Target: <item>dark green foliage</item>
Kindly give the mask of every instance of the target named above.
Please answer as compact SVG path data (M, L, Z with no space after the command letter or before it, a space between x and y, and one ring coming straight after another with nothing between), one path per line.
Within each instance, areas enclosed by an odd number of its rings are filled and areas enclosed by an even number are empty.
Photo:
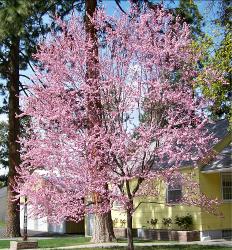
M170 227L172 223L172 219L170 218L164 218L163 217L162 222L165 227Z
M175 219L175 224L179 226L180 228L184 230L188 230L192 228L193 224L193 219L191 215L189 214L185 215L187 216L176 216Z
M203 17L199 11L198 7L196 3L194 3L194 0L179 0L179 7L174 9L174 14L179 16L184 21L191 25L192 32L194 36L202 36L203 34L202 29L203 21Z
M153 219L152 217L150 220L151 221L147 221L148 225L149 223L153 228L154 229L158 222L158 219L156 218Z

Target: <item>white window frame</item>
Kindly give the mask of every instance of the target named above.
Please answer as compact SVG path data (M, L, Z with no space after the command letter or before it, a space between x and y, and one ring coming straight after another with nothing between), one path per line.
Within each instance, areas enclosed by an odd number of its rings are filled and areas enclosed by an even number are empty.
M221 196L224 203L228 203L232 202L232 199L224 199L223 190L223 176L231 176L232 179L232 172L224 172L226 173L221 173ZM232 193L232 189L231 187L231 191Z

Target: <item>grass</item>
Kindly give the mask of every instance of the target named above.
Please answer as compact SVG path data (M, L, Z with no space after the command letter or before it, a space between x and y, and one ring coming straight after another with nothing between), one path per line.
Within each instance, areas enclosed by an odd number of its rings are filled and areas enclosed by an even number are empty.
M7 240L0 240L0 249L5 248L9 248L10 247L10 243L9 242L11 241Z
M38 242L39 248L47 248L51 247L52 248L66 246L71 246L83 244L89 243L90 239L91 238L86 238L82 236L78 236L76 237L54 237L51 239L39 239ZM10 240L0 240L0 249L7 248L11 247L10 246Z
M66 246L73 246L82 244L86 244L90 242L90 237L77 236L73 237L71 236L69 237L54 237L51 239L39 239L38 242L39 248L52 248ZM7 248L11 247L10 246L10 240L0 240L0 249ZM136 239L135 237L134 241L135 243L152 242L156 242L151 240ZM125 243L128 241L125 239L119 239L118 242L121 242ZM164 241L159 241L159 243L166 242Z
M68 246L84 244L89 243L91 238L89 236L88 238L81 236L77 236L75 237L58 237L51 239L42 239L38 240L39 249L40 248L57 247Z
M81 236L76 236L74 237L54 237L51 239L39 239L38 242L39 248L47 248L51 247L52 248L69 246L73 246L83 244L87 244L90 242L90 238L88 238ZM161 246L147 247L149 246L143 247L135 247L135 250L218 250L228 250L229 248L227 247L211 246L189 245L185 246L180 245L176 246L174 241L172 246ZM7 248L11 247L10 246L10 240L0 240L0 249ZM124 250L127 248L123 247L116 247L112 248L104 248L104 250ZM134 242L156 242L154 241L140 240L136 239L135 240ZM94 248L94 250L103 250L103 248ZM118 242L126 242L125 240L121 240Z
M205 246L194 245L190 246L167 246L163 247L159 246L149 247L135 247L135 250L227 250L231 249L227 247L211 246ZM121 247L117 247L115 248L95 248L90 250L126 250L126 248ZM78 250L77 248L76 250Z

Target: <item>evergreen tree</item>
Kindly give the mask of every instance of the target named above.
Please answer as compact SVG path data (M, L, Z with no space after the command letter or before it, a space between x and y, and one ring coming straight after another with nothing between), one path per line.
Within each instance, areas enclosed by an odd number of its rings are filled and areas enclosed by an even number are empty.
M20 164L20 146L18 142L18 138L20 133L20 121L15 115L20 113L19 100L20 90L23 90L26 95L26 89L20 80L20 74L21 70L25 70L32 60L32 54L35 50L39 36L40 36L49 31L48 26L44 21L44 16L57 13L63 17L75 8L79 10L82 6L82 1L58 1L53 0L49 1L37 1L15 0L2 0L0 3L0 69L2 82L0 86L4 97L4 101L0 112L8 112L9 122L9 131L8 135L9 155L8 194L8 214L7 235L10 237L20 236L19 211L19 200L15 200L15 194L12 188L14 184L14 179L16 174L15 167ZM29 76L23 76L27 78Z
M174 10L175 15L177 15L181 17L186 23L190 24L192 32L195 37L198 36L202 36L203 34L202 29L203 21L203 17L200 12L197 5L194 1L195 0L179 0L179 6L176 8Z

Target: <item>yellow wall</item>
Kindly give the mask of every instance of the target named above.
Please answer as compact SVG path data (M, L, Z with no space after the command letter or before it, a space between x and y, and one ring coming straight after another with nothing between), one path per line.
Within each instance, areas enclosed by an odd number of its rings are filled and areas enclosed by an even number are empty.
M134 207L136 207L141 202L142 202L136 210L133 215L133 228L147 228L149 229L154 227L150 224L151 219L158 219L158 223L156 225L155 229L165 229L165 227L162 223L162 218L171 218L173 222L172 226L169 228L175 229L179 229L174 223L175 216L183 216L189 214L193 215L194 226L193 224L193 229L197 230L201 230L201 209L197 207L191 206L176 205L172 206L168 206L165 204L166 194L166 189L164 185L161 188L161 192L159 198L157 199L146 197L134 200ZM114 209L112 211L112 216L114 223L114 227L125 227L126 225L125 220L126 222L126 215L122 211L118 211ZM196 182L199 178L199 173L198 169L193 169L187 168L182 171L187 174L194 171ZM157 204L157 202L161 203L163 204Z
M144 202L138 207L133 215L133 228L145 228L149 229L153 227L150 222L151 218L152 219L158 218L158 222L155 229L164 229L165 227L162 223L162 218L172 218L173 223L176 215L183 216L189 214L193 216L194 225L193 228L195 230L209 230L232 229L232 203L222 203L219 207L219 212L223 212L224 218L210 214L205 212L203 208L196 207L192 206L186 206L176 205L172 207L165 205L166 189L163 187L160 198L155 200L151 198L145 198L138 200L138 199L134 201L134 207L136 207L140 201ZM200 181L200 188L202 192L206 194L210 198L222 198L221 193L221 177L219 173L209 174L205 174L200 172L198 168L194 170L195 174L195 179ZM126 227L126 215L121 211L116 210L112 209L112 215L114 222L114 227ZM174 222L170 229L178 229ZM193 170L185 169L184 172L188 173ZM159 202L165 204L157 204L154 202Z
M150 224L151 219L158 219L158 223L156 225L155 229L165 229L165 227L162 223L162 218L171 218L174 223L175 216L183 216L189 214L193 216L194 223L194 227L193 229L197 230L201 230L201 209L196 207L192 207L184 206L177 205L172 207L166 205L162 205L151 203L142 203L136 210L133 215L133 228L147 228L149 229L154 227ZM122 222L126 222L126 214L121 211L112 210L112 216L114 223L114 227L124 227L127 225ZM178 227L173 223L172 229L178 229ZM135 206L139 203L135 201ZM149 200L152 202L152 199Z
M232 202L224 202L222 201L222 203L219 207L219 212L222 212L224 218L210 214L206 213L207 212L202 211L202 229L205 230L227 229L232 229ZM217 198L221 200L222 200L222 196L221 187L221 174L219 173L210 173L208 174L204 173L200 173L200 187L202 192L206 194L209 198Z
M199 167L199 172L200 190L208 196L206 197L213 198L217 198L221 200L222 202L219 208L218 212L220 212L223 214L223 218L204 212L204 209L202 209L202 230L213 230L228 229L232 229L232 202L227 201L225 202L222 201L221 178L221 174L219 173L204 173L200 172L200 168ZM232 142L232 134L228 133L226 137L223 138L220 142L215 145L214 149L219 153Z

